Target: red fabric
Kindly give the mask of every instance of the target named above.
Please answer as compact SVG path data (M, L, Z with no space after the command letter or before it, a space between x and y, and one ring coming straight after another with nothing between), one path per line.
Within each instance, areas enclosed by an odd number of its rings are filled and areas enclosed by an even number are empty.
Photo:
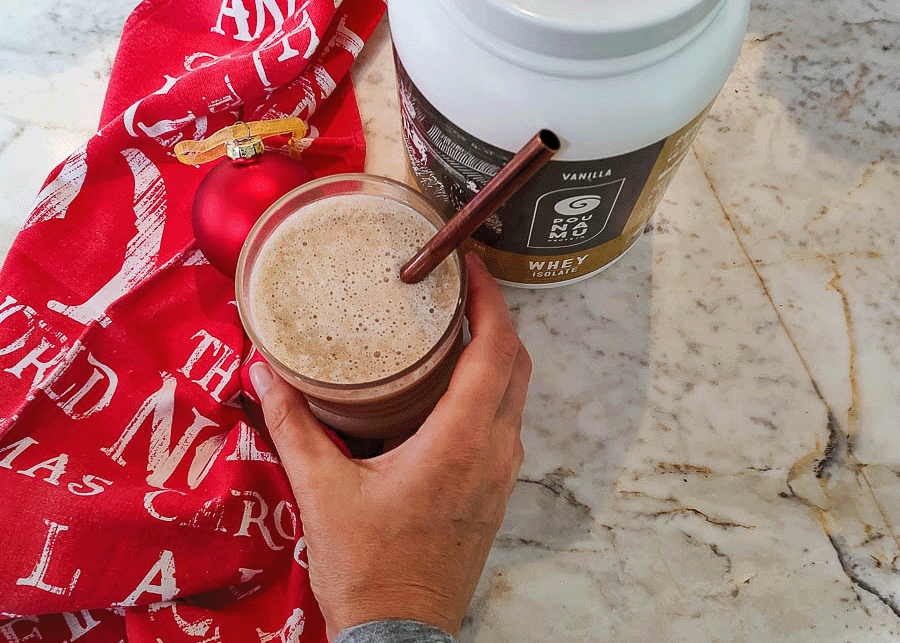
M264 431L243 409L239 364L248 353L234 303L233 284L202 259L191 234L190 209L197 186L213 164L196 168L177 163L171 148L182 138L201 138L235 121L294 115L308 118L316 139L303 161L317 175L363 169L364 140L347 69L384 12L384 0L150 0L140 5L126 23L97 134L51 173L0 274L0 555L0 641L104 643L323 641L324 624L310 590L302 532L287 480Z

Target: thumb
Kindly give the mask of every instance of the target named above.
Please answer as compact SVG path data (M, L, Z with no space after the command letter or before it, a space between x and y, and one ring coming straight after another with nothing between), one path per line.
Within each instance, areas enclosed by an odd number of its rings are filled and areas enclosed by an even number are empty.
M250 367L249 377L260 399L267 427L295 493L309 487L308 483L319 478L318 472L333 472L348 462L326 433L326 427L314 417L303 394L287 383L264 362L257 362Z

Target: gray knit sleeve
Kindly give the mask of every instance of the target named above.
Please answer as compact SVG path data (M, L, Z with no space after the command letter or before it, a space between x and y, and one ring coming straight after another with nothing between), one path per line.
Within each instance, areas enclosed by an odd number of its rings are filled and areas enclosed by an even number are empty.
M439 628L416 621L402 620L380 620L366 623L345 629L335 638L334 643L457 643L454 638Z

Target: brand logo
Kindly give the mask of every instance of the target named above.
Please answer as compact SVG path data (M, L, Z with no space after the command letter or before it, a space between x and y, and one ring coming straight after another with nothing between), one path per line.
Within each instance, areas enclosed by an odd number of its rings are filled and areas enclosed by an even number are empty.
M560 189L545 194L537 199L528 241L528 248L563 248L578 245L596 238L606 229L614 206L622 189L625 179L624 178L602 184Z

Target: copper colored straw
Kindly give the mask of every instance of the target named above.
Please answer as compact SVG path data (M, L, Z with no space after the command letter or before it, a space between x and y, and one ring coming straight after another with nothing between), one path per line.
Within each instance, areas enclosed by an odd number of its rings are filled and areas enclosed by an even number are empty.
M498 173L435 234L401 269L400 277L403 282L411 284L421 281L492 213L502 205L516 192L558 151L560 144L558 137L551 131L543 129L534 136Z

